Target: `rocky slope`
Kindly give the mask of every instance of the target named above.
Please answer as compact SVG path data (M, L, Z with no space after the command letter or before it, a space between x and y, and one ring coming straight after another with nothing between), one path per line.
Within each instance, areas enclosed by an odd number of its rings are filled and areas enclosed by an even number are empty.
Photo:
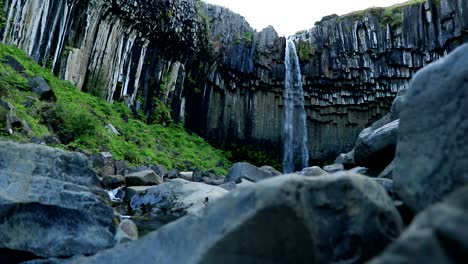
M134 109L143 109L150 121L159 104L164 103L172 108L172 117L211 141L227 147L234 145L253 145L279 154L281 149L283 120L284 54L285 39L278 36L272 27L256 33L242 17L224 8L204 4L200 1L184 1L180 0L160 1L91 0L87 1L25 1L7 0L4 5L7 16L3 37L4 42L18 45L38 61L52 68L54 72L84 90L103 97L110 101L124 101ZM468 24L468 5L467 1L430 0L390 9L373 9L341 17L329 17L316 24L314 28L296 36L305 82L306 109L308 118L310 156L317 160L329 159L339 153L350 150L359 132L387 112L397 91L407 88L411 76L420 68L446 54L466 39Z

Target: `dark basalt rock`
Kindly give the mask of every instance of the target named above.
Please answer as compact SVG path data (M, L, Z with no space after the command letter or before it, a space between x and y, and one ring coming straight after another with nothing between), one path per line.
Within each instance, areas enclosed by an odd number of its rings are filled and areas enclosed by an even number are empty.
M437 263L439 264L464 263L468 257L468 227L465 222L468 217L468 187L465 186L449 196L442 202L429 207L417 216L409 227L401 236L398 240L386 249L384 253L369 263L374 264L411 263Z
M0 231L0 248L2 248L2 260L7 259L13 256L19 257L17 252L24 252L21 256L31 259L31 255L44 258L53 257L67 257L83 254L93 254L100 250L113 246L114 240L113 211L107 204L106 195L99 187L99 182L86 157L77 153L71 153L43 146L31 144L22 144L0 141Z
M41 100L51 101L55 101L56 99L55 95L52 89L42 77L38 76L35 77L30 79L29 80L29 84L32 90L32 92L38 95Z
M468 67L465 63L468 59L468 45L464 45L443 59L423 69L413 78L410 89L407 91L400 115L400 136L398 142L393 178L395 183L395 190L409 207L418 212L434 203L441 201L444 196L468 182L468 150L466 139L468 132L468 81L466 77L468 73Z
M237 163L232 166L224 180L225 183L233 181L234 182L239 183L242 178L246 179L250 181L255 182L276 176L269 171L261 169L255 166L245 162L240 162L242 163Z
M390 199L380 185L367 177L348 173L344 173L326 177L309 178L298 175L290 175L280 176L232 191L195 215L187 216L156 231L139 240L121 245L88 258L79 259L74 263L161 263L238 263L242 262L255 263L330 263L335 262L362 263L381 251L387 244L397 237L402 227L401 220Z

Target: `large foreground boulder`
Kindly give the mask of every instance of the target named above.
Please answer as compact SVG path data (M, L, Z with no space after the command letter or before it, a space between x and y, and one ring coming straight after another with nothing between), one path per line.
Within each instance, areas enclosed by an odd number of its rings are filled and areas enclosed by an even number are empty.
M139 240L118 246L89 258L80 259L75 263L201 263L205 264L216 263L266 263L360 263L376 255L390 242L398 236L402 227L401 219L384 189L377 183L367 177L348 173L342 173L323 177L306 177L294 174L275 177L247 187L238 188L196 214L187 216L167 225Z
M142 193L138 193L131 198L130 205L132 211L138 218L137 223L149 229L155 229L188 213L194 213L229 192L222 188L215 186L187 181L179 178L164 183L160 185L149 188Z
M14 257L23 256L25 260L34 256L43 257L65 257L80 254L93 254L100 250L113 246L113 240L115 229L113 223L113 210L106 204L105 193L98 188L99 182L86 157L82 154L65 152L60 150L33 144L19 144L10 142L0 141L0 243L2 263L9 263L9 259Z
M241 182L241 177L250 181L255 182L276 176L278 176L276 172L265 169L262 169L248 163L244 162L236 163L230 168L228 174L225 178L225 182L229 182L232 181L237 183Z
M433 206L419 214L408 229L404 232L400 238L385 251L383 255L371 262L373 264L422 263L453 264L451 263L466 263L468 256L468 227L467 223L468 215L468 185L452 194L443 202Z
M466 138L468 134L468 64L468 45L463 45L445 58L438 61L419 71L414 77L402 103L402 109L400 115L400 135L398 143L393 177L396 191L406 204L415 211L420 211L430 205L442 200L444 196L468 182L468 146Z

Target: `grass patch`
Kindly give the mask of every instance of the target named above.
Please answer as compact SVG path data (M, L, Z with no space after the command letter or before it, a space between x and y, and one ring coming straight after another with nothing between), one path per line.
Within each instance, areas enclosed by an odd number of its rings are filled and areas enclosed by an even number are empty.
M3 138L25 141L30 141L31 137L42 137L53 134L58 136L62 142L57 147L69 150L80 151L90 154L103 150L109 150L117 160L126 159L131 165L154 164L161 164L166 166L170 169L187 170L197 169L205 171L212 170L218 175L226 174L227 169L230 165L223 151L214 148L198 136L187 132L184 128L166 120L169 114L166 107L158 112L156 120L160 122L164 121L164 125L160 123L148 125L138 118L134 118L129 108L122 103L111 104L102 99L80 91L69 82L58 79L48 70L40 66L20 50L11 46L0 44L0 97L14 105L16 109L15 114L20 118L28 123L32 130L32 134L24 135L15 133L14 137L2 135ZM57 98L57 102L45 102L34 99L25 76L42 76L52 88ZM14 57L26 69L24 74L19 73L2 63L6 55ZM114 135L104 126L108 123L112 124L122 135ZM33 100L32 105L25 106L26 100Z

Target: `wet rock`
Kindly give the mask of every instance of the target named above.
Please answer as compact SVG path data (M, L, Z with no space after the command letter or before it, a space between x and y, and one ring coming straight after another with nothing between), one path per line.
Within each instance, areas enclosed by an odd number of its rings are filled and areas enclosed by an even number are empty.
M148 235L144 238L115 248L85 259L80 259L81 263L100 263L104 261L126 263L145 262L166 263L240 263L248 261L250 263L362 263L380 252L390 242L398 236L402 226L401 220L390 199L379 185L367 177L346 173L325 177L313 177L309 178L297 175L278 176L231 192L195 215L187 216ZM198 239L184 239L190 237Z
M1 232L0 246L3 250L2 259L8 259L9 255L33 255L39 257L67 257L80 254L93 254L100 250L113 246L113 240L115 229L112 222L113 214L105 199L106 195L99 187L99 182L88 161L84 155L32 144L22 144L0 141L0 187L0 228Z
M37 76L33 78L32 78L28 81L33 93L34 93L39 96L41 100L51 101L55 101L56 99L55 95L52 89L44 79L45 78L39 77L41 76Z
M250 181L256 182L262 180L273 177L273 175L269 172L261 169L257 167L245 162L240 162L242 163L237 163L233 165L229 171L227 176L225 178L225 182L233 181L237 183L239 183L241 178L244 178Z
M143 165L139 165L141 166L138 166L128 171L128 173L135 173L149 170L152 168L148 168L150 167Z
M138 239L138 229L135 223L129 219L123 219L120 223L117 230L115 237L116 243L120 244L123 243L136 240Z
M126 185L126 181L124 176L118 175L113 175L109 176L105 176L101 181L101 186L105 189L115 189Z
M405 95L400 116L401 121L400 132L393 176L397 193L410 208L417 212L441 200L445 196L468 182L468 162L462 162L468 160L468 144L466 144L466 135L468 135L468 81L466 77L468 73L468 67L465 63L468 59L468 45L464 45L443 59L430 65L422 70L413 78L411 86Z
M449 196L443 201L432 206L423 211L417 216L409 227L401 236L398 240L388 247L382 255L370 262L372 264L411 263L437 263L439 264L464 263L468 257L468 227L465 222L468 217L468 186L465 186Z
M154 223L159 223L159 227L178 218L187 214L193 214L227 193L227 191L221 188L201 183L190 182L182 179L174 179L148 189L142 193L134 195L131 199L130 206L135 215L143 218Z
M304 168L299 174L306 176L312 177L321 176L329 175L331 174L317 166L313 166L315 167Z
M152 170L145 170L143 171L126 174L125 178L127 186L146 186L157 185L163 183L163 179L159 176Z

